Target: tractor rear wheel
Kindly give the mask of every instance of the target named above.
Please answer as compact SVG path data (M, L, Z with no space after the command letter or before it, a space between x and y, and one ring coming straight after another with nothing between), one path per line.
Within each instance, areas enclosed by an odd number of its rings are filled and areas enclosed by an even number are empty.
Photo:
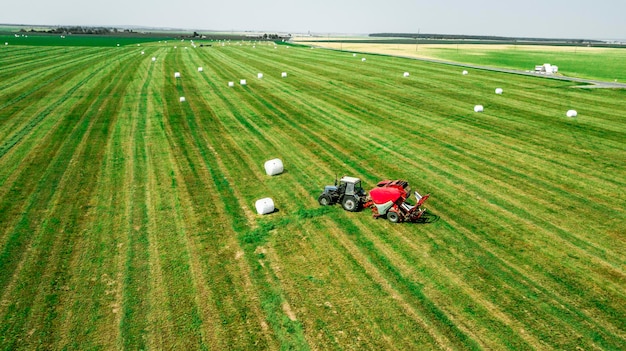
M327 206L331 204L331 200L329 196L325 194L323 194L319 196L318 200L319 204L323 206Z
M398 223L400 220L399 214L397 212L393 211L389 211L387 214L387 218L390 222L394 223Z
M354 197L350 196L345 196L342 202L342 207L347 211L354 212L358 210L358 203L356 199Z

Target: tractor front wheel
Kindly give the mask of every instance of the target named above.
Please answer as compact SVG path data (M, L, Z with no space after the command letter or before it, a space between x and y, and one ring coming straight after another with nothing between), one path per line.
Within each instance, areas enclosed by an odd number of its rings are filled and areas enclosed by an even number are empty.
M329 196L325 194L323 194L319 196L318 200L319 204L323 206L327 206L331 204L331 200Z
M355 198L351 196L348 196L343 199L342 203L342 207L347 211L353 212L357 211L358 207L358 203Z
M393 211L389 211L387 214L387 218L390 222L394 223L398 223L400 220L399 214L397 212Z

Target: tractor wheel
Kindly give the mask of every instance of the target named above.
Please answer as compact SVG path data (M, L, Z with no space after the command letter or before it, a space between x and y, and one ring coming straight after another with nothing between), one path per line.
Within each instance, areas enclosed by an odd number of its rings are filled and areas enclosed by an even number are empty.
M387 218L390 222L394 223L398 223L400 220L399 214L397 212L393 211L389 211L387 214Z
M327 206L331 204L331 200L329 196L325 194L323 194L319 196L318 200L319 204L323 206Z
M357 200L353 197L352 196L348 196L343 199L342 203L342 207L347 211L354 212L358 210L358 204Z

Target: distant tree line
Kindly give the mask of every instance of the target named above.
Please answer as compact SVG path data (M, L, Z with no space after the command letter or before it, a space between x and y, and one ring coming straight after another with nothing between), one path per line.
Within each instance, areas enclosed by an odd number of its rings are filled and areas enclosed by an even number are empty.
M22 32L40 33L61 34L89 34L98 35L115 33L122 32L127 32L132 33L132 30L128 29L120 31L116 28L98 27L94 27L72 26L66 27L60 26L62 27L56 27L45 30L37 30L33 29L27 30L23 28L19 31Z
M375 33L368 35L371 37L400 38L425 39L426 40L474 40L497 41L505 41L509 42L522 41L547 42L551 42L584 43L601 43L603 42L598 40L568 39L542 38L522 37L511 37L493 36L471 35L432 34L420 33L419 34L413 33Z

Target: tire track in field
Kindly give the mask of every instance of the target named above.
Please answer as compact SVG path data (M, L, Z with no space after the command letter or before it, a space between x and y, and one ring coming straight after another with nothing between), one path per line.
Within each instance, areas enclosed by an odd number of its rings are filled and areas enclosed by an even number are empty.
M193 164L206 165L201 168L203 172L210 171L210 174L205 177L187 181L188 184L203 182L202 179L208 179L213 178L216 182L216 184L219 188L220 184L216 179L224 179L230 185L232 181L227 172L222 175L213 174L219 169L222 172L226 172L226 167L222 162L221 157L224 153L214 148L215 144L210 137L219 128L216 124L211 129L204 133L198 133L198 131L203 131L205 127L201 127L214 118L198 120L195 104L199 104L203 105L202 111L209 111L212 116L212 109L203 103L196 94L191 93L189 102L182 109L182 115L187 117L178 122L185 126L186 131L185 134L189 133L187 138L191 144L189 147L193 150L195 150L194 154L201 157L201 161L197 162L189 160L189 164ZM189 193L196 206L202 207L206 206L196 190ZM183 83L177 84L179 95L186 95ZM242 207L241 209L246 215L248 223L252 215L249 210ZM230 189L236 198L240 198L235 188ZM266 332L264 332L266 340L270 340ZM234 207L232 207L231 211L240 211ZM260 316L260 311L257 309L256 314ZM231 257L235 256L233 251L230 255ZM218 165L211 165L214 161ZM177 56L177 64L180 65L179 61ZM193 155L185 156L187 159ZM235 242L230 244L238 245ZM213 292L218 296L217 291ZM200 211L206 213L210 211ZM215 250L220 250L216 246ZM244 271L239 274L247 273ZM249 295L255 295L248 292ZM189 105L189 109L185 108ZM181 136L180 140L184 140ZM260 322L260 326L264 325ZM210 161L214 158L213 162Z
M20 92L28 91L25 89L32 86L31 81L35 79L41 79L43 74L45 78L56 76L63 76L64 73L59 74L58 70L63 67L88 59L95 56L104 56L101 50L93 49L82 52L83 55L76 57L70 56L65 52L60 52L46 53L38 50L35 55L41 59L36 62L31 61L25 62L22 60L12 69L3 70L0 76L2 82L0 85L0 91L12 90L18 88ZM0 111L10 104L6 102L0 106ZM22 94L13 94L13 96L19 96Z
M0 159L24 137L32 130L45 118L49 115L64 101L72 95L86 82L87 82L98 73L98 70L94 70L91 74L84 79L77 85L74 86L65 93L61 98L54 103L48 105L45 110L41 111L38 115L31 119L28 124L27 124L17 131L9 138L7 137L0 147ZM57 79L56 77L41 85L43 87L52 87ZM82 72L77 69L71 72L77 75ZM29 94L39 89L33 89L27 93ZM65 74L70 74L70 72Z
M487 320L487 325L477 325L477 317L461 317L457 323L461 323L463 330L481 341L481 348L496 348L500 345L507 345L511 348L540 348L544 345L533 336L526 333L517 333L516 330L523 330L518 320L510 317L506 312L487 298L484 293L477 290L444 265L437 264L434 258L430 258L429 249L426 245L418 245L409 239L408 233L398 226L381 224L382 229L374 229L361 224L355 223L360 229L394 264L405 276L409 277L419 274L419 279L415 278L424 285L436 285L440 290L442 282L451 282L453 287L460 291L443 295L439 292L431 290L431 296L445 306L451 306L454 301L445 302L447 295L453 295L457 301L462 296L468 296L473 301L466 306L474 305L476 310L483 308L496 319L497 325L493 325L494 319ZM485 340L486 334L484 328L490 329L489 333L498 338L497 342L491 339ZM448 307L446 312L453 315L460 313ZM386 235L377 235L374 233L387 231ZM426 273L436 271L436 275ZM483 330L475 330L481 326Z
M98 144L107 137L118 104L105 104L108 94L116 94L119 89L123 90L123 83L113 79L100 82L104 88L98 100L89 106L80 106L75 112L81 120L75 127L70 137L73 142L71 148L65 148L67 157L71 164L59 176L58 189L51 197L50 219L58 218L40 231L39 254L34 254L35 262L32 268L46 272L36 280L30 279L28 293L20 299L27 303L21 308L34 309L11 328L15 332L23 328L34 331L30 341L50 346L58 342L59 335L52 332L65 317L57 308L67 294L68 264L71 260L78 236L85 224L86 217L81 213L89 206L82 199L88 198L95 186L95 179L104 151L101 147L92 148L90 142ZM113 71L108 77L113 78L122 73ZM77 164L83 165L82 168L73 166ZM95 116L91 120L88 116Z
M57 137L63 133L68 133L67 129L61 130L64 121L68 118L73 118L71 114L74 110L70 110L70 116L63 117L59 117L58 121L54 121L49 130L43 131L48 139L45 140L56 140L53 147L43 147L41 143L35 145L20 163L14 162L16 171L11 175L7 174L9 182L2 180L3 185L0 189L0 194L3 201L0 201L0 234L1 232L0 243L4 245L8 239L10 229L13 228L20 219L19 214L24 212L28 203L26 199L36 186L36 183L30 178L34 175L39 174L41 169L45 169L51 160L47 155L54 155L56 149L64 139ZM57 111L63 107L67 100L82 89L86 89L83 85L95 78L98 72L93 72L79 82L72 85L69 89L63 96L48 107L45 112L34 118L42 121L46 116L56 114ZM77 104L86 104L84 101ZM0 162L4 159L0 156ZM3 226L5 230L1 230Z
M32 221L41 221L45 212L45 204L49 202L59 181L60 177L68 165L61 163L59 159L67 159L68 149L73 150L71 146L76 144L76 140L67 138L82 119L88 106L87 96L79 103L50 131L45 142L35 149L36 153L29 163L22 168L20 174L29 176L19 176L7 194L0 204L0 215L10 216L15 207L21 213L39 212L41 215L35 215ZM0 253L0 264L3 268L2 273L10 272L11 268L17 261L14 257L17 251L22 252L28 232L37 232L38 225L30 225L31 220L24 216L20 216L14 221L8 222L6 217L0 217L0 223L7 224L2 253ZM93 73L79 83L72 92L76 91L89 80L95 77L97 73ZM0 286L3 290L7 282L7 276L0 274ZM42 182L38 183L35 175L43 174ZM105 86L102 80L95 88L100 89ZM32 228L22 234L20 231L28 227ZM48 152L38 151L44 149ZM68 93L66 97L72 95Z
M257 172L258 167L248 166L250 168L243 168L245 169L239 171L238 173L247 174L254 173L258 174L258 170ZM235 163L243 165L245 164L249 164L250 161L245 161L241 162L241 157L246 157L241 154L239 155L234 155L235 159L232 161ZM274 295L282 300L284 298L280 298L281 294L282 295L280 287L277 291L274 287L273 290L275 291L270 294L276 294ZM231 146L227 147L227 150L237 150L237 147L235 145L234 139L227 138L233 143L233 146ZM224 151L222 154L222 152L218 152L219 155L230 155L233 153L231 152ZM284 313L281 306L276 306L277 310L279 310ZM225 134L220 132L219 134L222 135L230 135L227 133ZM272 284L271 280L266 282L271 285ZM220 121L224 122L224 118L221 118ZM281 331L279 330L277 332L280 336ZM237 194L237 190L234 190L234 193ZM236 195L241 198L241 193L240 195ZM252 229L255 230L261 229L259 228L257 229ZM192 100L195 101L195 99ZM210 129L213 130L215 129Z
M35 52L32 48L25 50L15 50L15 46L6 57L6 60L0 58L0 65L2 65L3 69L0 73L0 78L3 83L10 81L12 77L15 77L15 72L20 72L22 67L26 65L31 66L35 64L44 64L54 59L64 49L51 47L38 47ZM10 85L9 84L0 86L3 89Z

